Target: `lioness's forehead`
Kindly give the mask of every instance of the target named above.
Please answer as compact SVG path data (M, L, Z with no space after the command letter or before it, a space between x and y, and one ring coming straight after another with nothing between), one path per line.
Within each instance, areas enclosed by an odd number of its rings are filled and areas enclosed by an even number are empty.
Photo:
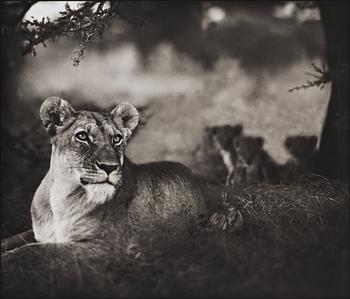
M103 132L101 133L112 135L118 133L116 132L121 132L121 131L113 121L111 116L102 114L97 112L81 111L80 111L78 116L75 121L74 125L75 129L80 127L89 132L93 134L97 134L99 132Z

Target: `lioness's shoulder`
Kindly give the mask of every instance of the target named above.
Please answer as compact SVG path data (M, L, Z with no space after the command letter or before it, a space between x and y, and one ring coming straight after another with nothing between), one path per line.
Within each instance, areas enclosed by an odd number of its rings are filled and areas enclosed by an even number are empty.
M134 164L133 166L136 170L141 171L156 172L160 171L161 172L169 172L169 171L173 172L188 173L192 173L192 172L189 168L182 164L178 162L168 161L160 161L156 162L153 162L141 164Z
M197 177L193 173L191 169L181 163L168 161L163 161L159 162L154 162L142 164L135 164L132 166L133 172L138 179L138 180L142 180L148 178L152 179L154 181L162 181L163 183L172 182L178 182L183 180L192 182L197 180Z

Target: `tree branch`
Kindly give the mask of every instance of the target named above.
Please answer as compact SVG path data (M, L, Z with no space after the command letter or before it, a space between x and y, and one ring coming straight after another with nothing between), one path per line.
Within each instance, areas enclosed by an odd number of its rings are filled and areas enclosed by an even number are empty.
M80 38L80 46L78 50L74 52L73 62L76 67L80 62L84 56L87 46L98 36L102 38L104 32L109 25L111 19L117 16L132 25L144 24L144 20L140 17L132 16L137 4L133 2L105 1L87 1L78 5L77 9L72 9L67 2L64 11L59 12L60 16L56 19L52 21L47 17L40 20L33 19L23 21L23 18L26 13L37 1L30 1L24 2L17 1L13 2L4 2L5 9L2 14L6 19L5 23L6 27L2 32L13 34L14 31L19 34L23 41L22 46L22 51L23 55L29 54L36 55L36 46L40 44L46 47L45 41L54 42L58 37L65 36L69 36L77 34ZM122 10L126 8L126 13ZM110 5L104 5L108 2Z
M320 87L321 91L329 82L330 84L332 80L331 76L330 71L326 69L325 64L320 67L313 63L311 64L315 73L306 72L306 74L314 78L313 80L308 80L307 83L300 86L294 87L288 90L288 92L292 92L296 90L305 89L307 89L311 87Z
M13 29L17 27L22 21L25 15L29 10L37 1L4 1L2 4L1 16L2 18L2 29L6 32L13 31Z

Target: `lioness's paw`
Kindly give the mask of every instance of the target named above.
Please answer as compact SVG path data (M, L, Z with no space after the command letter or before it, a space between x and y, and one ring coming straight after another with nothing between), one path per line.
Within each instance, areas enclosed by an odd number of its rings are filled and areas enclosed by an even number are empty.
M228 231L231 232L236 231L242 226L243 222L243 218L241 212L233 206L229 206L226 211L215 212L210 218L209 221L209 225L214 226L224 231Z

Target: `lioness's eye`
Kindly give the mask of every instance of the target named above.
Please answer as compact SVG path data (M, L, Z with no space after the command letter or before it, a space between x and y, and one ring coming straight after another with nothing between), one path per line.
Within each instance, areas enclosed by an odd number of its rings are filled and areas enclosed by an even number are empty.
M84 141L82 142L90 141L87 133L85 132L79 132L75 134L75 138L79 141Z
M118 134L114 136L112 142L113 140L113 145L120 145L123 139L123 136L120 134Z

